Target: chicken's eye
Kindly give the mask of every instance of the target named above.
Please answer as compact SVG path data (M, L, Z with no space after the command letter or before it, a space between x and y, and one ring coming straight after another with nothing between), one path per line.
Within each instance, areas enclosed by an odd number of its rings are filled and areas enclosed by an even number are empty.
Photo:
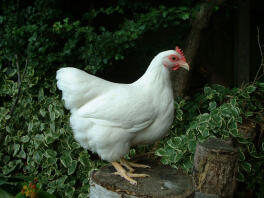
M177 56L173 55L172 55L169 57L171 61L178 61L179 59Z

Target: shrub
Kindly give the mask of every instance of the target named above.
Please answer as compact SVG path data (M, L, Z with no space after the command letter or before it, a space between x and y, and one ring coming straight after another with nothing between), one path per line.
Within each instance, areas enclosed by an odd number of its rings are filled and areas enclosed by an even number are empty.
M170 134L161 144L156 153L164 164L168 164L176 168L182 168L189 172L193 169L193 157L195 150L196 144L204 141L208 138L212 136L232 141L239 151L239 167L237 180L246 184L249 190L255 192L260 198L264 192L262 187L264 179L263 165L264 163L264 151L263 130L264 116L263 118L264 105L263 101L264 95L264 83L260 82L255 84L251 84L241 89L237 88L229 89L219 85L206 86L203 93L199 93L190 100L178 99L175 104L176 108L176 117ZM257 129L262 126L262 131Z

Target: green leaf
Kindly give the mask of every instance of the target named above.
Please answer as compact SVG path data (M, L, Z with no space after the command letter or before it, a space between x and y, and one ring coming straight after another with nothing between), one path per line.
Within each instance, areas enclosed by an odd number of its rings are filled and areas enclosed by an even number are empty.
M25 143L29 142L30 139L28 135L24 136L21 137L21 142Z
M45 140L47 144L52 144L59 136L59 134L52 133L54 134L50 133L46 133L48 134L45 134Z
M210 115L207 113L205 113L199 116L199 121L202 122L208 122L210 118Z
M244 138L239 138L237 139L239 143L244 144L249 144L250 143L249 140L248 140Z
M171 163L168 158L163 158L165 157L161 158L161 160L160 160L162 164L167 165Z
M71 164L68 168L68 175L70 175L74 173L76 169L77 165L77 161L75 160L73 160Z
M49 149L47 149L44 155L46 156L44 157L51 158L55 158L57 154L57 152L53 150Z
M64 175L63 176L56 180L58 187L63 188L64 186L64 184L66 180L68 177L69 176Z
M205 96L206 95L208 95L212 93L212 89L209 87L205 86L204 89Z
M55 114L52 110L52 112L49 112L50 117L51 121L54 121L55 119Z
M182 140L180 137L174 137L170 139L170 141L169 139L167 143L170 147L175 149L179 147L180 144L181 146Z
M188 159L189 160L184 161L183 166L185 170L189 172L192 168L193 166L192 160Z
M26 154L23 148L22 147L20 151L17 156L17 157L21 158L26 159Z
M223 116L228 118L231 117L232 113L231 109L230 109L226 107L227 108L221 108L221 113Z
M196 144L197 144L196 140L190 140L188 143L188 148L190 151L190 152L194 153L196 148Z
M15 170L16 167L22 163L22 161L20 160L14 160L12 161L11 161L6 165L3 167L2 171L4 175L8 175L10 173Z
M164 156L167 156L168 155L165 149L163 148L158 148L160 149L156 150L156 155L158 156L162 156L160 157Z
M201 134L204 130L208 129L208 124L206 123L200 123L200 125L198 125L197 129Z
M227 123L227 128L230 129L237 129L237 123L234 118L235 117L233 117L229 119Z
M189 19L190 15L190 14L186 12L186 13L181 14L181 18L184 20L185 20Z
M241 148L239 148L239 153L238 158L240 161L244 161L245 160L245 156L243 150L242 152Z
M34 153L32 158L35 162L40 163L43 157L43 153L39 152L41 151L38 151L34 152Z
M56 128L55 123L56 122L50 122L50 129L52 133L55 133Z
M65 152L61 158L60 159L61 162L64 167L67 168L71 167L72 163L72 158L69 152Z
M264 82L258 82L258 86L262 88L264 88Z
M73 142L71 146L71 148L74 149L72 150L77 149L81 147L79 143L75 142Z
M170 161L174 163L176 163L183 159L184 155L182 152L177 152L179 153L175 153L172 157L171 155L172 159Z
M233 129L229 130L229 133L234 137L240 137L240 135L238 131L238 129Z
M47 112L43 109L40 109L39 111L42 117L45 117L46 113Z
M209 103L209 111L211 111L215 109L216 109L216 103L217 102L213 101Z
M247 93L251 94L252 93L256 90L256 87L253 85L251 85L246 88Z
M13 155L14 156L17 154L20 148L20 145L18 144L14 144L13 147L14 152Z
M237 102L236 98L232 98L231 100L230 98L230 104L233 106L237 106Z
M66 187L65 191L65 195L68 197L73 197L73 196L75 189L75 188L69 185L69 186Z
M33 137L34 143L36 146L37 147L39 147L44 141L44 135L42 134L36 134L34 138Z
M246 118L247 117L250 117L254 115L254 113L249 111L245 113Z
M80 153L79 157L79 161L84 167L88 165L90 162L90 157L87 151L84 151Z
M250 172L251 172L252 167L250 163L245 161L244 161L240 163L241 167L246 171L249 173Z
M33 122L32 121L28 123L28 131L31 132L32 132L33 126Z
M244 182L245 181L245 177L243 173L239 170L238 169L237 176L237 180L241 182Z
M50 104L48 108L50 119L52 121L56 120L55 119L55 114L53 110L53 105Z
M204 137L208 137L210 135L209 130L210 129L206 128L205 129L201 131L201 135Z

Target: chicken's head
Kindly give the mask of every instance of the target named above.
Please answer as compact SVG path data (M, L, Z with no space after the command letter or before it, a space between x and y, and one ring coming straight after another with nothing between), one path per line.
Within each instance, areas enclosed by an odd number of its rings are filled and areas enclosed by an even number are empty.
M189 66L184 55L183 51L177 46L175 50L174 52L174 50L168 55L164 57L163 56L162 63L163 65L168 68L172 70L177 70L181 67L189 71Z

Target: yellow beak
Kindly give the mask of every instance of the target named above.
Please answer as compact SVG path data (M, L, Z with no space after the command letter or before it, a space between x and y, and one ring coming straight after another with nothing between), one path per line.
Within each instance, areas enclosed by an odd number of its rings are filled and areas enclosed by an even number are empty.
M187 62L185 62L179 66L185 69L188 71L189 71L189 66Z

